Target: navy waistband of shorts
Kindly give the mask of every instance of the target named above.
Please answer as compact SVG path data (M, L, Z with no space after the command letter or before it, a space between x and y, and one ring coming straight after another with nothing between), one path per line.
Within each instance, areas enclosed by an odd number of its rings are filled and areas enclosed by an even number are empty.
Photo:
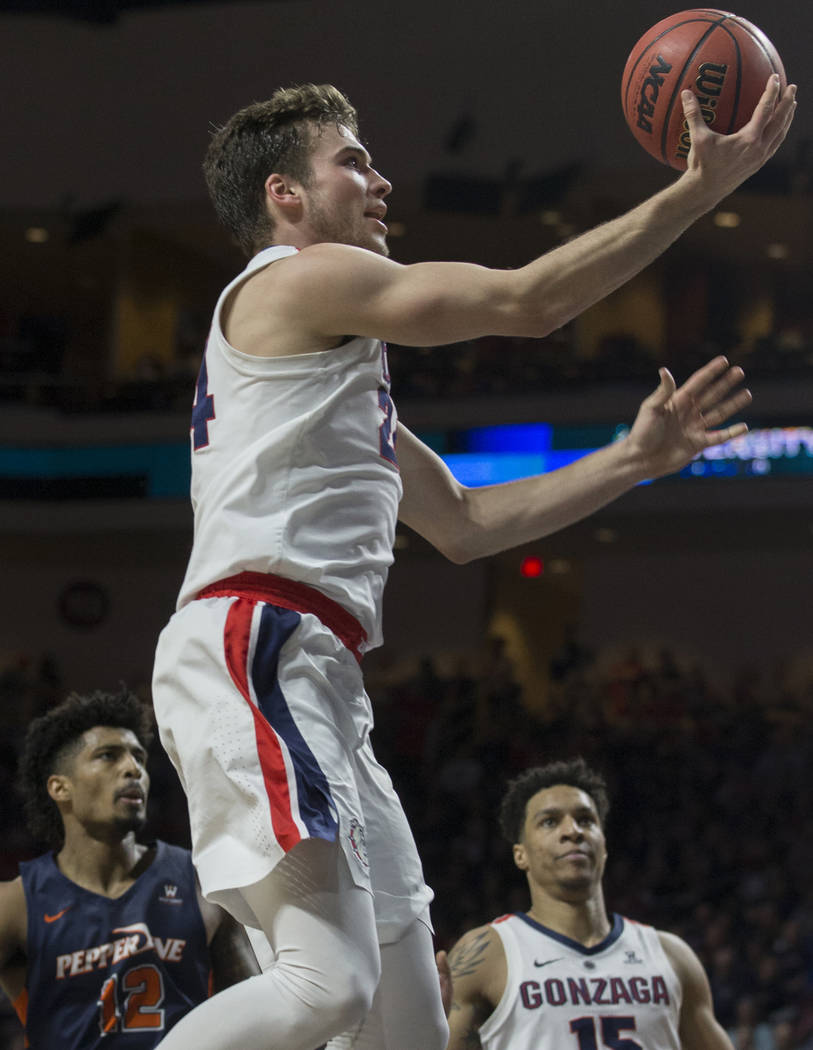
M199 592L197 598L218 597L239 597L272 604L297 612L314 614L326 628L332 631L360 663L362 656L362 647L367 638L366 633L359 623L345 608L316 589L305 584L272 574L246 571L212 583Z

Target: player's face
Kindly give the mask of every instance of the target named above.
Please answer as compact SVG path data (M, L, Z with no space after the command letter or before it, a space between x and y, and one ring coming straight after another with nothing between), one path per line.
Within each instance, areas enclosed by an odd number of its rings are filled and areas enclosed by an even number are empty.
M594 802L588 794L570 785L556 785L537 792L527 803L523 839L514 848L515 864L528 873L529 881L554 898L572 901L587 899L600 885L606 860L606 843Z
M135 735L130 729L98 726L83 733L81 748L71 762L66 775L70 814L94 837L116 838L139 829L145 823L149 779L145 766L147 755Z
M311 156L311 181L303 190L303 211L313 243L330 242L346 244L364 248L385 256L390 253L386 242L387 230L384 220L387 210L384 199L391 191L392 185L372 167L370 155L347 128L329 125L314 131L314 144Z

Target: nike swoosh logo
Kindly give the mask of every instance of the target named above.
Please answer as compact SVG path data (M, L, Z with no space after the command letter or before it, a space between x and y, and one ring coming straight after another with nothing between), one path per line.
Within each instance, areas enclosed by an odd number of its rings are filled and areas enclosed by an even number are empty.
M44 920L48 925L60 919L66 912L70 910L71 906L69 906L52 915L46 914L42 915Z
M541 962L534 960L534 967L543 967L551 964L561 960L564 957L556 957L558 958L551 959Z

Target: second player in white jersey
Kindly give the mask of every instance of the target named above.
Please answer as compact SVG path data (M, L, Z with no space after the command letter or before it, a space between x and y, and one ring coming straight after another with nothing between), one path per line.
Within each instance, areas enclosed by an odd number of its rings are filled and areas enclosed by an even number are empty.
M500 808L500 828L511 846L515 864L526 876L532 905L526 913L510 914L465 933L448 958L454 987L448 1050L679 1050L733 1050L728 1037L714 1017L710 986L698 957L679 936L606 912L602 882L607 855L604 825L609 803L604 779L579 758L527 769L509 783Z
M608 937L589 948L534 921L524 913L504 916L490 924L500 939L506 957L507 975L504 993L494 1012L478 1029L482 1050L595 1050L602 1046L616 1050L677 1050L680 1046L678 1031L682 994L680 983L654 928L615 916Z

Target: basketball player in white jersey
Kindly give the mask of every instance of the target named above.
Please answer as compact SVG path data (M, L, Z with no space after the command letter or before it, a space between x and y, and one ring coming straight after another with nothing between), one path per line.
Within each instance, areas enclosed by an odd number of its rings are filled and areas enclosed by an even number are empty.
M512 845L514 862L527 878L532 907L526 912L506 915L465 934L449 954L453 990L448 1050L598 1050L733 1050L727 1035L714 1017L710 989L700 961L686 943L676 936L607 912L601 884L607 855L604 826L609 804L604 780L580 758L528 769L510 782L500 809L501 832Z
M219 298L201 368L191 426L195 537L176 612L158 642L153 695L162 739L188 795L194 856L204 893L268 939L268 969L190 1013L163 1042L161 1050L308 1050L340 1034L334 1045L381 1050L442 1050L447 1037L427 911L431 897L401 805L370 747L371 711L358 664L364 652L381 642L381 601L398 517L453 560L463 562L531 540L583 518L642 480L679 470L701 450L743 432L744 425L721 426L750 401L739 370L718 357L679 388L664 368L658 388L642 405L628 437L553 474L471 491L458 484L438 457L396 422L383 339L423 347L489 335L544 335L606 295L656 257L689 225L762 165L781 144L793 115L795 90L771 81L749 126L731 137L716 136L704 124L696 99L685 106L695 145L685 175L638 208L512 273L452 262L402 266L387 260L386 198L391 189L359 140L355 110L335 87L309 85L283 90L235 115L213 138L204 168L216 209L252 260Z

